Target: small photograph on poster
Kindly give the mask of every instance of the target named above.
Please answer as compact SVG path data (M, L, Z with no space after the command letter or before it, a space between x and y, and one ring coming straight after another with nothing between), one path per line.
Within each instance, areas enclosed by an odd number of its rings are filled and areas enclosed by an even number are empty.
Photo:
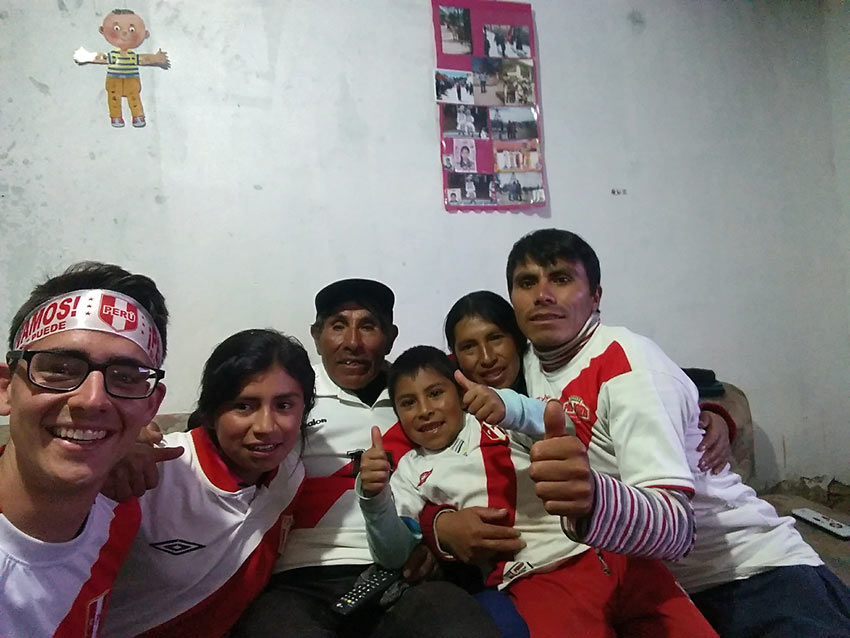
M539 150L539 143L537 139L532 140L510 141L494 141L493 146L496 172L515 172L536 171L540 169L541 161Z
M472 44L470 16L470 9L448 6L439 6L439 13L442 53L449 54L468 55L472 53Z
M503 140L539 138L537 112L536 107L490 107L490 126L493 139Z
M539 203L545 201L542 172L528 172L526 173L496 173L497 199L499 204L511 205L516 204Z
M504 104L505 83L502 77L502 60L491 58L472 58L472 74L474 78L474 101L476 105L487 106L498 106Z
M450 188L446 190L446 200L449 205L459 205L462 203L461 198L461 188Z
M531 50L528 26L502 25L493 24L484 26L484 52L486 57L517 58L531 58Z
M438 102L458 104L473 104L473 74L467 71L447 70L437 69L435 72L435 80L436 98Z
M501 95L503 105L526 105L535 103L533 72L532 60L503 60L501 70L501 78L504 85L504 91Z
M454 140L453 151L453 158L454 170L458 172L473 173L477 171L475 140L473 139L459 138Z
M459 205L492 205L496 203L491 197L491 183L495 183L494 176L490 174L464 174L463 173L448 173L448 179L447 200L451 203L451 194L454 190L460 193L460 198Z
M488 119L487 108L449 104L441 106L443 121L442 125L444 137L476 137L484 139L489 138L488 127Z
M444 154L442 157L442 162L444 170L452 171L454 167L452 155L450 154Z

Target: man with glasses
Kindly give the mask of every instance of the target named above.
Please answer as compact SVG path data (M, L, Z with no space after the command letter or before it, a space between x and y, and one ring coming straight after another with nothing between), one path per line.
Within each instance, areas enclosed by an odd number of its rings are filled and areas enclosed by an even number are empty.
M113 580L138 529L140 514L135 499L119 504L98 494L111 467L128 451L144 425L154 416L164 396L161 365L166 351L167 308L153 280L112 265L85 261L36 287L12 320L6 363L0 363L0 415L9 416L10 440L0 455L0 636L98 636Z

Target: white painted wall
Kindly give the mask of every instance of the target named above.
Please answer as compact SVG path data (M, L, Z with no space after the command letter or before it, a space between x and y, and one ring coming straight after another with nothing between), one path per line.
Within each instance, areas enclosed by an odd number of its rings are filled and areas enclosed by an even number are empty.
M432 96L433 45L428 0L349 0L139 1L130 5L146 19L152 34L145 50L165 49L174 61L172 70L143 69L143 97L150 125L142 130L108 127L101 66L76 68L70 57L75 48L105 49L97 27L113 0L8 1L0 7L0 294L0 325L6 325L34 282L81 258L109 260L154 276L166 293L172 313L165 412L190 409L203 361L217 341L246 326L275 326L307 340L314 291L336 277L377 276L396 288L401 337L394 352L418 342L441 343L441 320L454 298L474 288L504 291L503 262L514 239L533 229L557 225L579 231L595 246L603 262L604 319L654 337L681 365L709 367L747 392L758 428L757 472L763 484L784 476L830 474L848 482L850 439L850 215L848 185L847 5L840 2L681 0L535 1L551 206L541 214L446 214L441 208L438 127Z

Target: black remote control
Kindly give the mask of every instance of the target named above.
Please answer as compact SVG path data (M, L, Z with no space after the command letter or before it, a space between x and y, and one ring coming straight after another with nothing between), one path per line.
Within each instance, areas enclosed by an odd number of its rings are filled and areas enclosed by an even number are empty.
M333 606L334 611L342 615L349 615L367 603L378 598L395 582L401 577L400 571L386 569L378 565L372 565L361 574L352 589L341 597Z

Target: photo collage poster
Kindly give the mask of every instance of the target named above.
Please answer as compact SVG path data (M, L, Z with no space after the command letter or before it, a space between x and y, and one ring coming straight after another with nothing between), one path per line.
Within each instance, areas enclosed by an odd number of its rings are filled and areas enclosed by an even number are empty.
M437 65L434 73L435 93L440 119L444 201L447 211L470 209L513 210L545 206L542 140L542 124L539 114L537 74L535 70L536 50L531 5L491 0L432 0Z

